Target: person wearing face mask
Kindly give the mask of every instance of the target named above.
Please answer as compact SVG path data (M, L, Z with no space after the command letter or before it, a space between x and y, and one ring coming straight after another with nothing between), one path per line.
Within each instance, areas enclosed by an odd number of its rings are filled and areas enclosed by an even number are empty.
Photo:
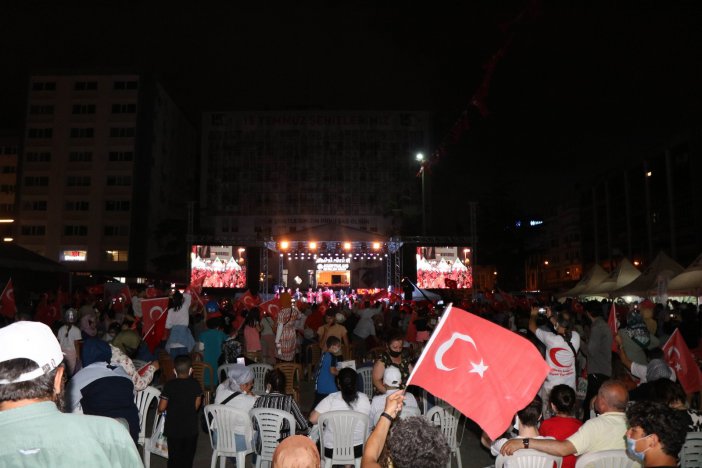
M608 380L601 385L594 402L596 411L600 415L589 420L584 424L572 435L562 441L555 440L529 439L510 440L503 445L500 451L501 455L512 455L515 451L526 448L530 448L556 456L580 455L604 450L621 450L625 449L624 435L627 429L625 411L628 401L628 393L624 384L614 380Z
M626 432L626 443L629 456L641 462L645 468L673 468L678 466L678 455L685 441L687 433L687 425L683 414L672 409L665 404L647 401L633 403L626 411L626 415L629 428Z
M378 394L383 394L387 392L387 388L383 382L384 373L386 368L392 366L396 367L400 370L401 380L399 386L400 390L405 388L405 383L412 371L412 366L408 357L403 355L403 348L404 338L402 334L395 334L388 339L387 349L374 364L372 376L375 389Z

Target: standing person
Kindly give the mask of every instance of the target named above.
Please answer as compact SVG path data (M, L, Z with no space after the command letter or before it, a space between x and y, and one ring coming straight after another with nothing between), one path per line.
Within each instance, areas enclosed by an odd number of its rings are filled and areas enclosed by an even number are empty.
M57 333L57 337L66 360L67 375L71 377L77 368L79 352L78 349L82 338L81 331L75 324L77 320L77 310L70 308L64 312L64 325L60 327Z
M229 338L222 330L222 319L220 315L219 317L209 318L206 322L208 329L200 334L200 341L204 344L203 356L203 360L210 365L215 372L218 367L218 363L222 352L222 344ZM209 373L204 373L204 385L208 386L219 383L219 375L214 375L215 382L210 382Z
M558 440L564 440L572 435L582 426L582 422L573 416L573 412L576 401L575 391L567 385L560 384L554 387L551 391L549 399L549 407L554 416L543 421L539 430L541 436L550 436ZM562 464L562 468L575 468L576 459L573 455L563 457Z
M260 318L260 311L258 307L254 307L248 311L244 326L244 336L246 351L248 353L260 353L262 350L261 336L260 335L262 328Z
M48 326L39 322L20 321L0 329L0 426L2 441L0 448L0 466L14 467L87 466L103 467L108 466L135 467L142 466L141 459L134 443L126 429L114 419L60 412L64 405L64 357L59 343Z
M345 368L340 370L337 376L337 384L340 391L330 394L319 403L310 414L309 421L315 425L318 421L320 415L330 411L345 410L355 411L369 416L370 410L370 402L365 393L357 391L357 374L352 368ZM354 428L353 443L354 441L354 458L360 458L363 453L363 445L367 435L360 424ZM328 424L324 430L324 448L325 458L331 458L333 455L333 443L334 439L333 428Z
M171 299L171 306L168 310L165 327L169 332L169 336L166 345L166 349L174 360L179 355L189 354L195 345L195 341L188 327L189 323L189 310L192 298L190 293L183 294L176 290Z
M354 306L353 312L359 316L358 322L353 331L352 338L356 353L356 357L360 358L364 358L367 350L367 342L371 336L375 338L376 332L373 317L381 313L383 307L379 306L372 309L370 301L366 301L364 304L364 308L358 308Z
M330 394L337 391L336 378L338 374L336 353L339 353L341 342L336 336L330 336L327 340L325 346L327 350L322 355L316 371L315 380L315 399L312 406L313 408L323 399Z
M602 308L595 303L594 305L588 304L585 309L587 318L591 322L589 338L584 344L581 349L587 360L587 375L588 383L586 396L583 405L583 421L587 421L590 416L590 403L592 399L597 393L601 384L612 376L612 357L611 346L613 338L612 332L602 316Z
M336 310L332 308L326 311L325 316L325 324L316 331L319 338L319 346L323 352L327 351L327 339L330 337L335 337L339 339L341 344L348 346L348 340L346 328L336 322ZM340 356L341 348L340 346L335 355Z
M386 368L393 366L398 368L401 374L401 381L398 387L403 389L408 378L412 371L412 365L407 356L403 355L403 336L400 332L391 336L387 345L387 349L374 364L372 375L373 381L376 393L383 394L387 392L387 388L383 382L384 373Z
M183 355L174 358L174 372L177 378L167 382L161 394L158 409L159 413L167 412L164 433L168 440L169 457L167 466L171 468L192 467L197 446L198 432L197 414L202 402L202 390L198 382L192 376L192 362L189 356Z
M276 357L279 361L292 362L295 357L297 343L296 338L295 322L299 317L300 313L298 309L292 305L292 300L289 293L285 292L280 295L280 303L281 309L278 315L276 337L275 336L276 352Z
M262 359L264 363L274 364L275 360L275 350L276 352L275 343L275 322L271 316L265 311L264 315L260 322L261 330L260 336L261 344Z

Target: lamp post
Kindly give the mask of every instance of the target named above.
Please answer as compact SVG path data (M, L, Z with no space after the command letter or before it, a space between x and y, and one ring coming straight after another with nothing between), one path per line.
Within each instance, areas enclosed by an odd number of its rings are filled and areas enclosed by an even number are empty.
M416 159L420 164L421 180L422 202L422 235L426 236L426 208L425 185L425 172L423 164L424 158L422 153L416 153Z

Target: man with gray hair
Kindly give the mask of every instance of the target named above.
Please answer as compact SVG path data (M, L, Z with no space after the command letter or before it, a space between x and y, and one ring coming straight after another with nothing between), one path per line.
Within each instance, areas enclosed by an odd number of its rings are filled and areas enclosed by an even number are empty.
M122 424L113 419L104 417L62 413L65 368L63 364L64 357L60 345L48 326L38 322L21 321L0 329L0 431L3 435L3 441L0 445L0 466L100 466L133 467L143 466L141 460L131 437ZM76 441L80 441L79 449L74 448Z

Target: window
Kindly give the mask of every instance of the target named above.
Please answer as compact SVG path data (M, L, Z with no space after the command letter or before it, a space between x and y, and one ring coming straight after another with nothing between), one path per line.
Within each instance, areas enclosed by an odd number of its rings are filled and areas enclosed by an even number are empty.
M74 151L69 153L69 162L88 162L92 161L93 152L88 151Z
M128 226L124 225L105 225L104 228L104 235L112 237L119 236L125 237L129 235L129 230Z
M88 201L72 200L68 200L70 201L66 201L64 206L66 211L88 211L90 205Z
M48 176L25 176L24 180L24 184L26 187L43 186L48 186L49 182Z
M87 236L88 231L87 226L83 225L65 225L64 228L64 236Z
M26 162L30 163L51 162L51 152L27 152L25 155Z
M124 175L122 176L107 176L106 182L108 186L131 186L132 182L132 176Z
M124 103L120 104L112 104L112 114L132 114L136 113L136 103Z
M16 173L16 166L0 166L0 173L3 174L11 174Z
M53 134L53 128L29 128L27 132L27 137L30 139L45 139L52 138Z
M97 81L78 81L74 83L74 90L79 91L93 91L97 90Z
M106 200L105 203L105 211L130 211L130 201L126 200Z
M96 114L96 104L74 104L72 107L72 114L76 115L85 114Z
M16 146L4 146L3 149L2 153L6 155L18 154L17 153L18 151Z
M26 225L21 227L21 234L27 236L41 236L45 235L45 226L41 225Z
M113 84L113 89L116 90L134 90L138 89L138 82L136 81L115 81Z
M33 82L32 85L32 90L35 91L54 91L56 88L56 83L54 82Z
M9 184L0 184L0 193L10 194L15 192L15 185Z
M115 138L121 138L134 137L135 133L135 127L112 127L110 130L110 137Z
M69 187L87 187L91 185L91 180L89 176L68 176L66 180L66 185Z
M106 261L120 262L124 262L128 261L128 250L110 250L106 251Z
M14 211L14 204L10 203L0 203L0 213L13 213Z
M23 202L22 206L25 211L47 211L47 200L35 200L33 201L27 201Z
M31 105L29 111L29 115L54 115L54 105Z
M131 151L111 151L108 156L109 162L124 162L133 160L134 153Z
M75 127L70 129L70 137L73 138L93 138L94 136L94 129L92 128L77 128Z

